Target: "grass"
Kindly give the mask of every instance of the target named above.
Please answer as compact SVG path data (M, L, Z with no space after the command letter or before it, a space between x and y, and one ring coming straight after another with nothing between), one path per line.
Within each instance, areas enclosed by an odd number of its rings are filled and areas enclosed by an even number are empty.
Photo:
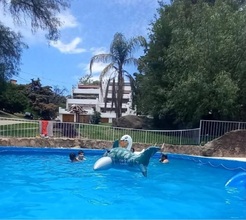
M7 137L35 137L40 133L39 130L39 125L37 122L27 123L23 122L25 123L20 123L5 125L0 125L0 136Z
M177 145L180 144L195 145L197 144L196 139L183 136L181 140L180 135L174 134L166 134L165 132L157 131L135 130L137 129L126 129L110 127L97 125L98 126L86 124L82 124L78 129L80 136L86 138L91 139L95 139L111 141L118 139L124 135L127 134L131 136L135 143L157 144L160 144L165 143Z

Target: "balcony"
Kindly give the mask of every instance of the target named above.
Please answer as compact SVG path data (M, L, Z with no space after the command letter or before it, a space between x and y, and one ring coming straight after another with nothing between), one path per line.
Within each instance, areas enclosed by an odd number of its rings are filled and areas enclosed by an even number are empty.
M86 104L90 105L94 105L98 104L98 99L67 99L67 105L72 104L81 104L86 105Z
M99 94L100 93L100 89L99 88L97 89L73 89L73 94Z

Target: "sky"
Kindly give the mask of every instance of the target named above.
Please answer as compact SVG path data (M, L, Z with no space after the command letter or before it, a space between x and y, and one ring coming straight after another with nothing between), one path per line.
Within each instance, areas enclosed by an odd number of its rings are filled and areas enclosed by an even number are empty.
M72 0L70 8L62 12L58 15L63 24L60 30L60 39L56 42L48 42L45 38L46 32L40 30L34 34L31 32L30 23L28 22L22 26L15 26L10 15L1 13L0 21L5 25L19 32L23 35L23 41L30 47L22 52L20 75L12 77L20 84L27 84L31 82L31 79L40 79L43 86L57 86L61 89L67 89L67 94L71 94L73 86L77 86L80 78L89 73L89 65L91 58L95 55L103 53L108 53L110 45L116 32L122 33L127 39L141 35L148 39L150 23L155 20L156 11L159 7L158 0ZM93 79L98 79L99 74L105 64L101 63L94 63L92 71ZM142 53L141 47L133 57L138 58ZM127 70L133 73L135 68L128 66ZM0 12L3 7L0 4Z

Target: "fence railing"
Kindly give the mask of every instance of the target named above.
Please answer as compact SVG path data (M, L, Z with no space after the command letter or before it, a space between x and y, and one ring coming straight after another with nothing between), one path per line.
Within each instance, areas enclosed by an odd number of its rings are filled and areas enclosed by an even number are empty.
M246 122L227 121L209 120L201 120L200 122L200 126L199 143L205 143L221 136L228 132L235 130L245 130L246 128Z
M78 138L76 139L84 138L98 140L113 141L126 134L130 135L135 143L157 144L160 145L163 143L177 145L198 145L206 143L230 131L240 129L246 129L246 122L215 121L203 120L200 121L200 127L195 129L173 130L153 130L131 129L116 127L99 125L80 123L74 123L51 121L46 122L35 120L27 120L15 118L10 118L0 117L0 137L32 138L41 136L45 137L62 138Z
M152 130L130 129L117 127L98 125L89 124L81 123L65 123L54 121L49 121L47 125L47 137L60 138L83 138L99 140L112 141L118 139L125 134L130 135L135 143L158 144L164 143L178 145L197 145L199 141L198 134L199 136L199 128L194 129L178 130ZM28 138L41 136L45 137L42 121L32 120L25 120L21 119L9 118L0 117L0 137L5 137Z
M27 120L15 118L10 118L0 117L0 137L35 137L40 133L39 122L40 121L32 120Z

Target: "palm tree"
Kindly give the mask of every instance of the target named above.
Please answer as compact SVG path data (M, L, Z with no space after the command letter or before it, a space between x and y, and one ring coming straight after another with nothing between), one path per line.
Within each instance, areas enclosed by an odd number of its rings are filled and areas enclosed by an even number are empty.
M104 98L105 104L105 110L106 108L107 98L109 85L112 81L112 96L111 109L115 106L116 120L122 116L122 107L124 87L124 81L126 76L129 80L133 91L134 79L123 67L127 65L133 64L134 66L138 66L139 60L133 57L132 58L132 54L137 47L142 46L146 48L146 41L144 37L140 36L132 38L128 40L124 37L124 35L120 33L116 33L112 42L110 46L110 53L106 54L99 54L92 57L90 63L90 72L92 75L92 67L95 62L99 62L108 63L108 64L102 71L99 78L101 90L102 92L102 85L103 79L107 77L106 90Z

